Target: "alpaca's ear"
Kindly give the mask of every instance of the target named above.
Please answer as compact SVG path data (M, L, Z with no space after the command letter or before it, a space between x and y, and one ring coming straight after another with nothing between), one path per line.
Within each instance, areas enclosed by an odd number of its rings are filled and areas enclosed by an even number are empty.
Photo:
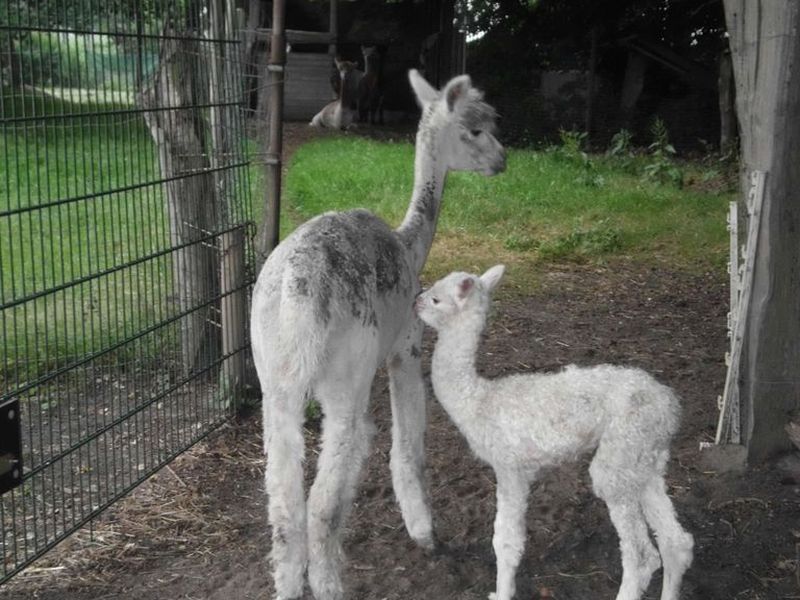
M409 72L409 80L419 105L423 106L437 100L439 96L438 91L429 84L416 69L411 69Z
M500 264L493 267L488 270L481 276L481 280L488 290L492 291L496 288L503 276L505 269L504 265Z
M474 287L475 280L471 277L466 277L458 284L458 291L457 295L458 299L465 299L469 294Z
M466 98L468 91L472 88L470 75L462 75L452 79L446 86L444 92L448 110L452 112L461 99Z

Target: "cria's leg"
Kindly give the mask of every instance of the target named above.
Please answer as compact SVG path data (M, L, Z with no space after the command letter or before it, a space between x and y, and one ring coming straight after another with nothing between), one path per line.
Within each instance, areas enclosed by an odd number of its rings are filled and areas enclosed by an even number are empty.
M623 573L622 581L616 600L639 600L649 584L652 574L659 566L658 554L650 541L646 523L640 507L634 499L624 499L623 501L613 500L606 500L611 520L614 525L620 539L620 545L622 557Z
M422 327L419 322L414 322L407 336L401 337L401 343L387 361L387 365L390 381L390 392L393 417L392 424L392 445L390 462L394 489L408 533L420 546L430 549L434 546L431 511L424 483L424 436L426 425L426 400L421 365L421 347Z
M265 447L267 458L265 480L268 497L268 507L269 519L272 530L272 550L271 555L277 599L282 600L298 598L302 595L307 558L306 537L306 509L303 482L302 462L304 451L304 441L302 430L305 394L298 390L292 393L274 389L264 389L263 407L265 430Z
M515 580L516 572L524 550L526 533L525 518L530 483L524 478L513 473L509 474L497 473L497 512L494 525L493 547L496 555L497 565L496 591L488 596L492 600L511 600L516 592Z
M316 600L338 600L344 596L340 572L343 559L341 532L351 507L364 460L368 454L373 428L367 414L370 387L375 365L365 365L364 357L343 351L340 357L334 361L335 370L331 370L314 388L325 414L323 425L322 448L318 461L317 475L310 492L308 505L309 581Z
M645 489L642 498L642 506L645 517L648 523L654 531L663 563L663 582L661 600L678 600L681 582L684 573L692 561L693 537L680 526L676 517L673 505L666 493L663 477L658 476L652 479Z
M654 572L660 565L659 556L651 541L640 503L643 483L648 477L640 471L652 472L654 465L640 455L642 449L635 447L625 447L625 437L617 435L601 442L589 468L595 494L606 502L612 522L619 536L623 570L622 582L616 600L638 600L646 589Z

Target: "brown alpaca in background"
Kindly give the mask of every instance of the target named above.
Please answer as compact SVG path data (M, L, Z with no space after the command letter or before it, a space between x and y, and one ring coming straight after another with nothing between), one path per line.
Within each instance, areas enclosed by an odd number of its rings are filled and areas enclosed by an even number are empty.
M375 124L376 120L383 125L383 97L381 87L381 58L376 46L362 47L362 53L364 58L365 72L358 85L358 118L361 123L368 120L371 124Z

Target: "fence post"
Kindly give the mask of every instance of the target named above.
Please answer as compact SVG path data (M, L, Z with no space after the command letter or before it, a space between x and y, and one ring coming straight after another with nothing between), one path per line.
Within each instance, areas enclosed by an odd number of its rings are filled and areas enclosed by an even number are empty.
M244 228L238 227L220 236L221 254L221 297L222 353L225 358L222 365L222 373L221 388L224 394L231 397L235 404L238 400L245 380L245 354L243 350L246 342L245 326L247 322L245 286L245 241Z
M269 145L265 159L268 178L266 200L267 207L261 234L258 238L256 252L257 273L269 255L279 242L280 205L282 156L282 130L286 49L285 26L285 0L275 0L273 6L273 22L270 57L268 65L270 100L270 110Z

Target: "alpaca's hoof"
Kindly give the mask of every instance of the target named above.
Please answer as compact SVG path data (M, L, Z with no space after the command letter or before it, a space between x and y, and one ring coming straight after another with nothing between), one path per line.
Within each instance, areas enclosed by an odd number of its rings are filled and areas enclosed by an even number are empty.
M435 553L439 545L438 541L434 533L428 535L423 537L414 538L415 543L421 548L427 552L431 553Z

